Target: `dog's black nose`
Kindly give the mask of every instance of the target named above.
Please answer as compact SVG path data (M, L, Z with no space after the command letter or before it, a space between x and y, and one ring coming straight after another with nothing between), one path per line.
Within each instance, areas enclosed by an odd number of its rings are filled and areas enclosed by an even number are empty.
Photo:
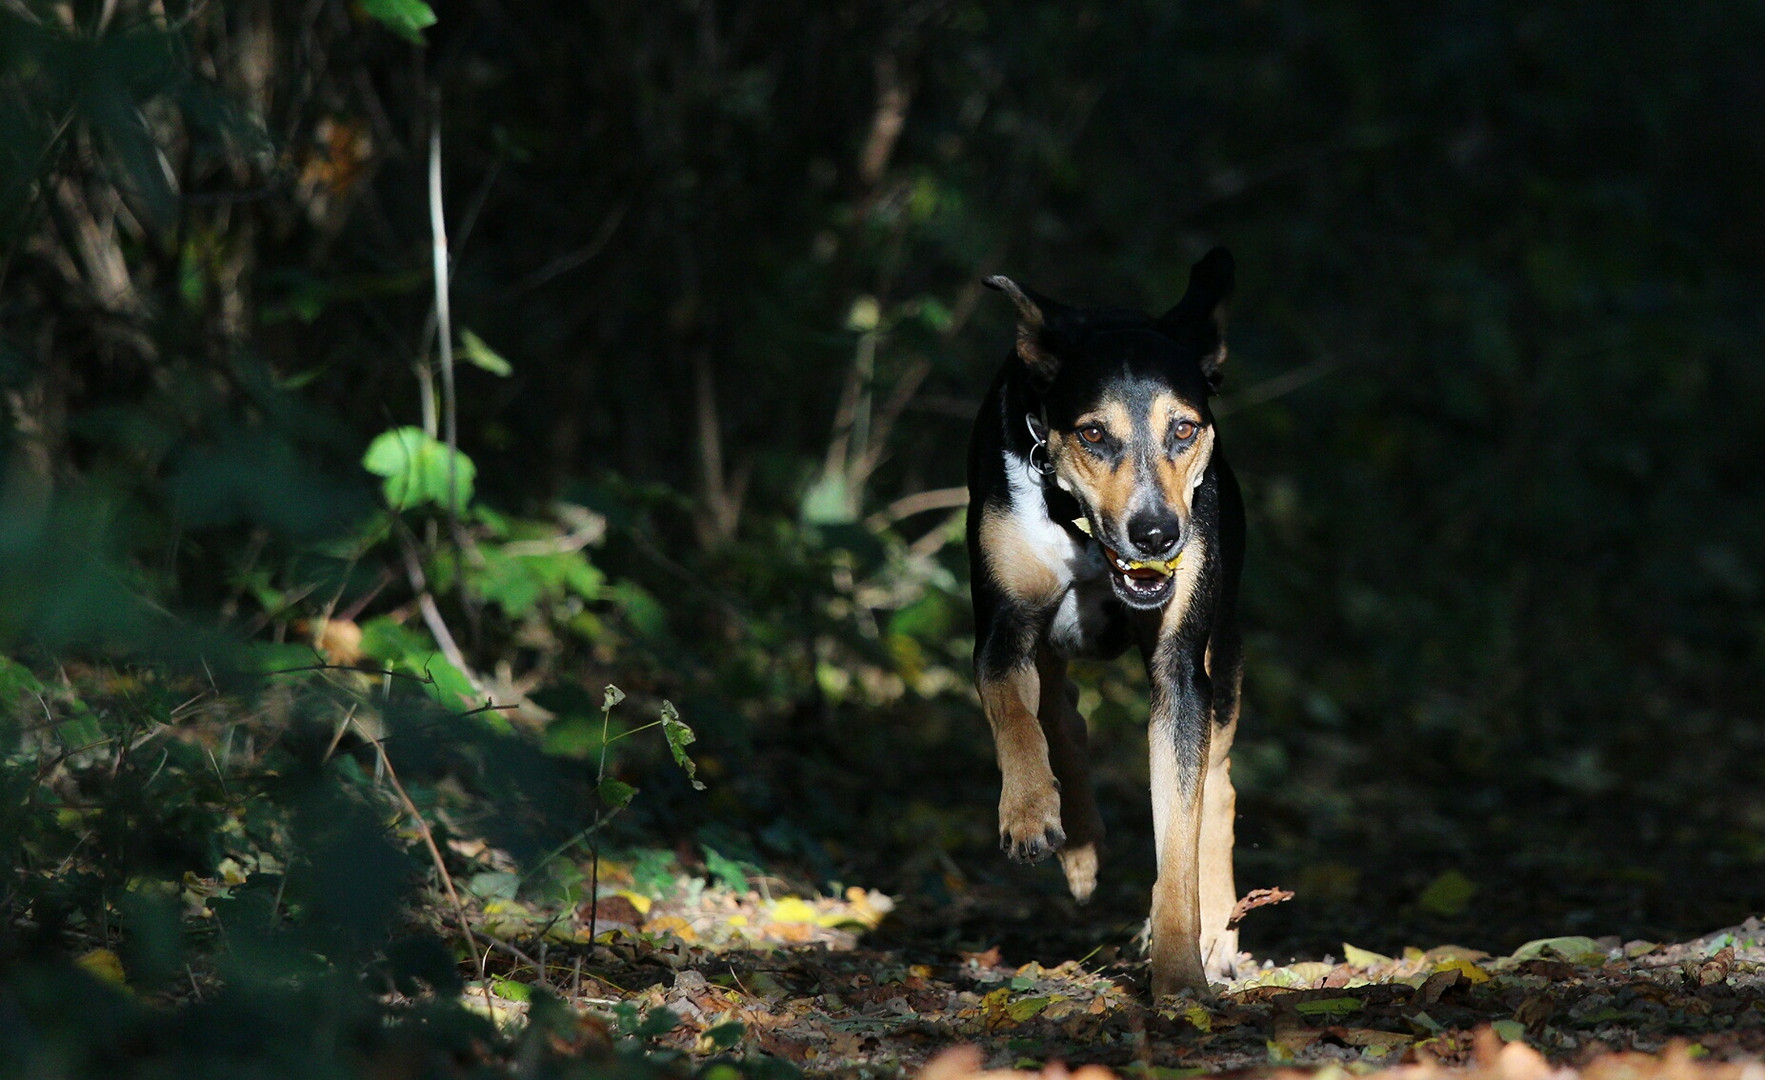
M1151 514L1141 514L1130 519L1127 528L1129 541L1146 557L1162 557L1177 545L1181 535L1181 524L1174 516Z

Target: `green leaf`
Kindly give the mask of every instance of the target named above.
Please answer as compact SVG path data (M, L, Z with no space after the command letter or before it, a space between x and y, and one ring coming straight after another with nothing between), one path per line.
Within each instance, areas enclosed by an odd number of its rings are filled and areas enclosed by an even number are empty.
M504 872L483 872L471 876L466 887L470 893L483 899L515 899L521 879L516 874Z
M1584 965L1601 965L1607 958L1607 950L1592 939L1584 936L1565 936L1535 940L1524 944L1512 953L1512 960L1517 962L1554 956L1573 964Z
M662 703L661 715L664 731L675 763L686 772L689 780L695 790L705 790L705 785L696 779L696 765L686 752L685 747L696 741L696 735L691 728L682 721L675 706L669 700Z
M1418 898L1418 903L1424 910L1436 915L1449 916L1457 915L1463 911L1476 891L1476 885L1465 875L1454 868L1444 872L1432 881Z
M1506 1042L1514 1042L1522 1040L1525 1034L1525 1025L1517 1020L1508 1019L1495 1021L1490 1025L1496 1033Z
M627 806L638 791L630 785L616 780L605 780L597 787L597 794L603 805L613 810L620 810Z
M1365 1006L1360 999L1352 997L1334 997L1296 1002L1293 1008L1302 1015L1338 1017L1359 1011Z
M745 1025L737 1021L730 1021L713 1026L704 1033L704 1038L708 1040L714 1052L724 1051L738 1044L745 1033Z
M650 1010L643 1018L632 1033L637 1039L647 1039L661 1036L674 1030L680 1023L679 1017L666 1007Z
M707 870L720 886L738 892L744 892L748 889L749 880L743 863L727 858L708 845L702 845Z
M436 23L437 19L430 5L422 0L361 0L361 8L364 14L382 23L399 35L416 44L423 44L422 30Z
M448 507L451 487L453 509L460 512L472 498L476 469L470 458L415 427L406 426L385 432L375 438L362 458L363 467L372 474L383 477L386 502L395 510L403 510L427 503Z
M1022 1022L1033 1018L1057 998L1049 996L1043 996L1016 1000L1006 1005L1006 1013L1014 1021Z
M492 993L505 1000L517 1002L526 1002L530 1000L532 995L532 987L506 978L497 977L492 979L491 986Z
M505 377L512 375L512 367L507 360L491 348L477 335L469 330L462 330L461 343L463 356L471 364L498 376Z

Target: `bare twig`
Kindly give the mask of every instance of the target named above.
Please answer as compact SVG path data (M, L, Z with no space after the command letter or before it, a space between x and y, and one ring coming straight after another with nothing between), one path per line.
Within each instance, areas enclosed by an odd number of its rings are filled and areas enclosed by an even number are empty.
M968 505L969 495L967 487L951 487L924 491L902 497L866 519L865 525L874 530L885 528L909 517L927 511L953 508Z
M445 866L444 860L427 822L400 782L381 741L371 733L357 720L351 719L358 733L375 748L380 765L389 783L412 818L430 855L445 893L453 906L461 929L469 948L478 960L478 978L488 1006L492 1008L483 955L479 951L464 905Z
M454 381L449 278L448 244L442 197L440 93L438 88L434 91L428 167L428 187L432 236L432 255L438 347L442 381L442 437L450 450L447 507L451 519L456 504L455 451L457 447L457 422Z
M407 679L424 685L434 685L434 678L426 673L420 676L383 668L360 665L351 665L320 663L316 664L266 671L265 675L278 675L317 671L345 671L373 675L378 677Z
M1333 371L1340 364L1334 357L1326 356L1306 365L1265 380L1236 393L1222 396L1211 408L1215 416L1224 416L1236 411L1262 404L1301 388Z
M401 547L408 577L417 597L418 606L425 622L445 658L466 677L476 694L483 694L483 682L468 664L455 639L448 628L428 587L414 539L401 530Z
M520 292L538 287L596 258L605 248L619 227L626 213L628 204L621 204L613 209L604 220L596 235L587 243L568 253L558 256L514 284L509 291Z

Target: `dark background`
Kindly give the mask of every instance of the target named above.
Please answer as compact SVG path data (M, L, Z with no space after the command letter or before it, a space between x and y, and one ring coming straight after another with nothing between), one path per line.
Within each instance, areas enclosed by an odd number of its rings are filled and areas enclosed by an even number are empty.
M603 681L682 704L712 789L651 784L625 821L632 840L719 848L783 872L878 886L928 905L963 945L1015 933L1033 950L1067 914L1055 871L1014 872L992 849L997 776L967 681L968 620L957 505L969 418L1010 339L1009 307L977 284L1000 271L1060 299L1164 310L1203 250L1225 243L1241 268L1221 426L1250 507L1246 708L1239 744L1240 886L1287 885L1299 898L1247 923L1247 944L1265 955L1457 941L1491 949L1550 934L1693 935L1757 911L1765 840L1765 504L1761 293L1765 293L1765 9L1750 3L1240 3L448 2L413 44L377 4L243 2L186 7L29 1L0 11L0 642L16 658L85 654L186 664L197 641L298 642L322 613L370 624L369 660L432 646L404 554L419 551L470 666L534 701L521 730L542 740L594 719ZM438 122L453 267L452 316L513 369L458 368L457 445L478 468L473 512L415 508L390 527L361 456L380 431L421 422L423 383L436 377L427 155ZM1141 675L1128 663L1085 674L1114 854L1082 936L1120 942L1150 886ZM607 523L584 557L598 583L523 606L458 568L527 534L555 536L573 520Z

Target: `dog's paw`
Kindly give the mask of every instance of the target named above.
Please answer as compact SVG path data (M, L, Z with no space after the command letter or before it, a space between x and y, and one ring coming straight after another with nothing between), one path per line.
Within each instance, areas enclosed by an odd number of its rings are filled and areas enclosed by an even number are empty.
M1096 886L1099 862L1099 852L1097 843L1086 843L1065 848L1059 853L1062 866L1071 894L1077 902L1083 904L1088 902Z
M1052 785L1028 793L1005 791L1000 802L1000 829L1001 849L1013 860L1023 862L1039 862L1060 850L1065 845L1066 835L1060 824L1060 798L1057 790Z
M1253 968L1255 960L1247 953L1240 953L1238 949L1238 931L1234 928L1211 934L1204 933L1200 944L1204 968L1211 980L1230 981L1248 969L1243 966L1247 960Z

